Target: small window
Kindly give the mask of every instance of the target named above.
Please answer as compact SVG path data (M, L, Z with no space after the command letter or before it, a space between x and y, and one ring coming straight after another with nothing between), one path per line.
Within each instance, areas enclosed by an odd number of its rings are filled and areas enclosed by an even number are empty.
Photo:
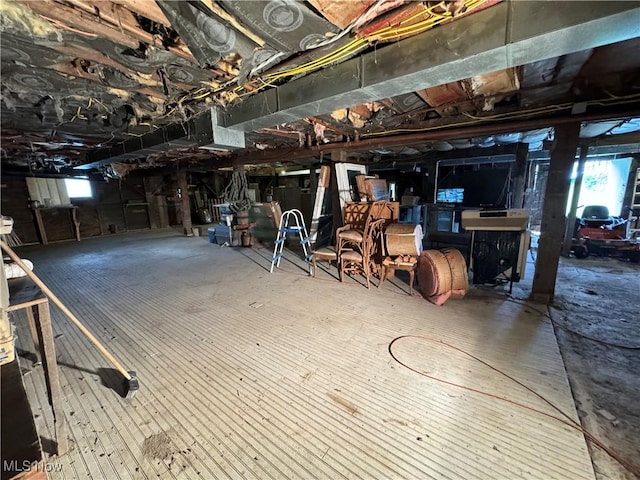
M90 181L85 179L65 179L65 183L67 190L69 198L91 198L93 195Z

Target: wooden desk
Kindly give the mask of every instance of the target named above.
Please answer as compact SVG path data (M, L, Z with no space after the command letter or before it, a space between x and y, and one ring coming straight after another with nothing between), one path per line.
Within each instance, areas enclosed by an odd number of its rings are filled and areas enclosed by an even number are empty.
M10 312L24 309L26 313L28 324L35 346L40 352L40 357L44 371L49 403L52 408L55 424L55 430L57 449L56 453L60 455L66 452L68 448L64 413L61 407L61 392L50 313L48 300L37 286L25 278L8 280L10 299L10 305L6 310Z
M81 240L80 235L80 228L79 230L80 222L78 221L77 214L78 206L72 205L67 206L41 207L32 209L33 210L40 238L43 245L48 245L48 240L41 212L44 210L51 210L68 209L69 211L72 228L72 232L78 242Z

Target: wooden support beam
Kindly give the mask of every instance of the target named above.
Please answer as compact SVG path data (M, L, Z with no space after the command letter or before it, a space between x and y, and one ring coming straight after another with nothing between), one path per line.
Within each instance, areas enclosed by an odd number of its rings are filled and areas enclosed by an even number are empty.
M50 47L68 56L96 62L116 69L126 74L136 77L138 74L127 67L107 56L101 52L92 49L62 44L56 44Z
M45 229L41 214L41 210L39 208L35 208L33 211L36 222L39 237L42 244L46 246L48 244L48 240Z
M69 0L76 8L58 3L51 0L30 1L20 0L23 4L44 18L50 21L59 27L92 37L104 37L118 44L132 48L137 49L141 41L154 46L159 42L152 34L140 28L131 11L111 3L97 2L104 6L103 10L94 8L89 2L80 0ZM195 59L187 49L172 46L167 49L195 64Z
M290 140L292 139L299 140L301 133L297 131L293 130L282 130L275 128L264 128L257 131L256 133L275 136L286 138Z
M518 143L516 148L515 157L515 162L512 167L512 200L511 207L518 209L523 207L526 185L526 177L528 169L528 144L524 143Z
M148 215L150 228L153 229L158 228L158 222L156 221L157 215L157 206L152 193L152 189L150 183L150 178L146 175L142 177L143 182L145 201L147 204L147 213Z
M130 33L137 37L141 35L150 38L151 34L140 29L139 25L135 17L131 11L119 5L107 0L65 0L71 5L80 11L85 12L93 17L98 21L105 22L118 27L121 31L125 31Z
M121 207L123 218L124 227L125 231L129 230L128 226L127 215L127 211L126 206L124 200L122 189L122 183L123 181L121 177L119 180L118 178L118 188Z
M54 417L56 442L56 454L61 455L67 452L69 447L66 432L65 416L61 407L62 393L60 385L51 320L49 305L48 301L39 304L35 306L35 324L38 337L37 339L41 352L41 358L48 392L49 402L52 408Z
M556 278L565 229L565 212L570 184L570 177L579 140L580 122L555 126L555 145L551 153L551 158L545 194L541 226L541 233L531 296L533 300L548 303L552 301L555 289Z
M494 135L500 133L510 133L562 125L572 124L577 121L593 121L614 119L633 118L640 115L640 103L627 110L588 113L583 115L568 115L520 120L511 120L499 123L468 121L466 125L458 123L456 127L436 126L430 130L417 128L415 133L396 135L381 136L377 138L367 138L357 141L320 144L307 148L298 147L286 149L270 150L247 152L243 151L231 156L240 156L241 163L254 165L313 158L318 156L322 152L330 152L338 150L353 151L404 146L419 145L429 141L460 139L486 135ZM216 162L215 167L228 166L231 162Z
M165 26L172 26L164 13L156 3L155 0L113 0L114 3L121 5L136 13Z
M345 137L353 136L353 129L346 125L339 126L335 124L318 117L309 117L308 120L313 123L317 123L334 132Z
M435 182L436 178L436 162L434 161L422 167L422 201L425 203L435 203L437 196L437 191ZM426 235L426 232L423 233Z
M110 25L106 23L102 23L93 15L57 3L49 0L33 2L29 1L23 3L36 13L62 27L67 26L77 30L79 33L84 32L89 36L104 37L117 43L132 48L138 48L139 44L139 40L133 36L114 28Z
M182 200L181 204L182 208L182 223L185 235L192 235L192 227L191 212L190 201L188 191L187 170L183 168L178 170L177 179L178 186L181 190Z
M578 162L577 175L574 184L569 213L566 224L564 242L563 241L562 255L569 257L570 253L576 219L576 213L578 206L579 199L588 151L588 147L583 145L580 149L580 157Z
M640 167L640 157L635 156L631 162L624 196L620 216L628 219L630 211L633 207L634 201L636 186L637 171Z

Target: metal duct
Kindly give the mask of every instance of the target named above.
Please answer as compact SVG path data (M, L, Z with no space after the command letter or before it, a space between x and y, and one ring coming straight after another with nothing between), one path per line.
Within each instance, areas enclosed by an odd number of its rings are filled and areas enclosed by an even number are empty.
M231 150L245 147L244 133L236 130L229 130L218 125L218 113L213 107L212 109L183 123L172 124L142 135L114 145L108 148L100 149L90 152L87 156L87 163L77 167L79 169L86 169L95 168L115 162L121 162L138 158L151 154L178 148L194 146L208 147L225 150Z
M224 126L243 131L252 131L331 112L337 109L405 94L490 72L517 66L626 40L640 36L640 5L636 2L599 1L589 2L549 2L510 0L403 41L391 44L372 52L252 96L240 104L227 110L224 115Z

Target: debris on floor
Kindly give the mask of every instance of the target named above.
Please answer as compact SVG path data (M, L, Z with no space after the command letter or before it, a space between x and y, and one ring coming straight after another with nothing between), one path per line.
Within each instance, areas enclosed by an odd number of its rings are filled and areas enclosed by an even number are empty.
M142 446L142 452L144 456L161 460L169 459L173 455L174 451L172 447L172 441L169 435L165 432L159 432L161 433L154 434L146 438L145 439Z

